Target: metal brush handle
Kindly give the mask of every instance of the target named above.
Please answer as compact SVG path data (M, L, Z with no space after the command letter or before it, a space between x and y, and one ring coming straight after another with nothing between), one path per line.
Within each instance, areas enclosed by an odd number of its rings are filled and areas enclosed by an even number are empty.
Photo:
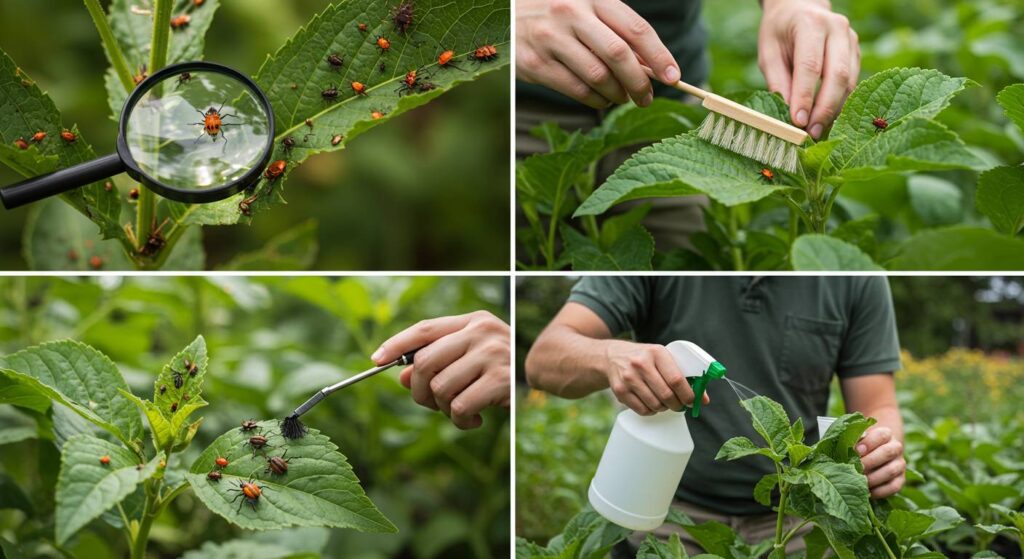
M415 352L419 350L414 350L403 355L394 361L365 371L343 380L337 383L324 388L319 392L325 396L343 388L350 386L365 379L398 365L408 366L407 365L413 364Z

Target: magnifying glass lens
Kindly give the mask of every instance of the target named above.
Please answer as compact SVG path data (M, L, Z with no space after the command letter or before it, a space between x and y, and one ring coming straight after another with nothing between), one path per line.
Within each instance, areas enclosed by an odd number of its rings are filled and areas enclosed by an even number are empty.
M252 89L244 83L224 73L205 71L193 71L169 75L152 85L129 110L125 130L125 140L132 157L141 171L159 183L182 190L199 191L216 190L240 178L260 164L268 144L270 118Z

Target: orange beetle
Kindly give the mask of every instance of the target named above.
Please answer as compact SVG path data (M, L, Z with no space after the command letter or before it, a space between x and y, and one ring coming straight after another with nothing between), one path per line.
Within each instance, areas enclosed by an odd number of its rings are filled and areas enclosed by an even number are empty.
M194 6L198 8L199 7L206 1L204 0L193 0L193 2Z
M133 76L132 78L135 85L138 85L148 77L147 68L145 64L140 65L140 69L138 74Z
M267 180L272 182L282 176L286 169L287 163L285 160L277 160L270 164L265 171L264 175Z
M73 133L66 129L64 129L60 135L63 140L69 144L73 143L77 140L77 136Z
M36 143L40 142L44 139L46 138L47 134L43 131L38 131L31 137L31 141Z
M370 113L372 114L371 115L373 120L378 120L383 118L386 114L385 112L379 110L375 110Z
M19 137L14 143L17 147L23 150L27 149L29 146L28 142L27 142L23 139L25 138Z
M350 84L352 89L355 94L364 96L368 95L366 91L366 86L362 82L355 81Z
M358 26L359 31L365 33L367 30L367 24L365 23L359 23Z
M171 19L170 24L171 28L176 30L181 29L185 27L190 23L191 17L187 14L182 14Z
M216 458L215 463L218 467L222 468L227 467L229 463L227 459L223 457L220 457Z
M196 140L197 142L205 134L210 135L214 142L219 134L227 141L227 137L222 134L222 127L234 125L224 122L224 118L236 116L231 114L221 114L222 105L220 109L210 107L205 113L196 109L203 116L203 121L191 124L198 125L202 125L205 129Z
M128 196L130 200L138 200L139 196L139 189L137 188L132 188L129 192Z
M111 459L108 455L104 455L99 458L100 463L105 466L109 465L111 461Z
M90 266L94 269L101 269L104 263L102 257L95 255L90 258L89 262Z
M251 480L239 483L239 489L229 489L238 493L232 501L233 502L239 498L244 497L243 501L239 505L238 512L244 503L249 503L255 512L260 497L263 495L264 489Z
M380 49L382 53L386 53L390 48L391 45L389 40L386 37L378 36L376 40L376 46Z
M769 168L766 167L760 170L759 174L762 178L768 182L772 182L774 178L774 172Z
M498 55L497 48L491 44L486 44L475 49L475 50L470 56L479 62L489 61L495 59Z
M444 50L438 57L438 66L442 68L447 68L451 67L458 68L454 61L455 54L453 50Z
M344 138L345 137L341 134L337 134L332 137L331 142L332 146L336 146L341 143L341 142Z

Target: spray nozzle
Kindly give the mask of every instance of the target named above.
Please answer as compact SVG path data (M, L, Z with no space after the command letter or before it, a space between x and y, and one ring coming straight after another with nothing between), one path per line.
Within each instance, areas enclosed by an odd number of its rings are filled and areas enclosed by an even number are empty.
M700 377L689 377L688 379L694 392L695 397L691 413L692 417L699 417L703 397L709 382L713 379L720 379L724 377L726 373L726 369L719 361L712 361Z

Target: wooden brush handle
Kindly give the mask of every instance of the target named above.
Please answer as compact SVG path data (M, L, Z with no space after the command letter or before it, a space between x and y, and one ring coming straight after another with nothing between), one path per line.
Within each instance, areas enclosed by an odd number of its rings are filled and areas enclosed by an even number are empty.
M703 100L710 95L710 93L700 88L680 80L671 85L671 87L694 96ZM641 65L649 77L654 80L660 81L660 79L656 77L652 69L644 65Z

